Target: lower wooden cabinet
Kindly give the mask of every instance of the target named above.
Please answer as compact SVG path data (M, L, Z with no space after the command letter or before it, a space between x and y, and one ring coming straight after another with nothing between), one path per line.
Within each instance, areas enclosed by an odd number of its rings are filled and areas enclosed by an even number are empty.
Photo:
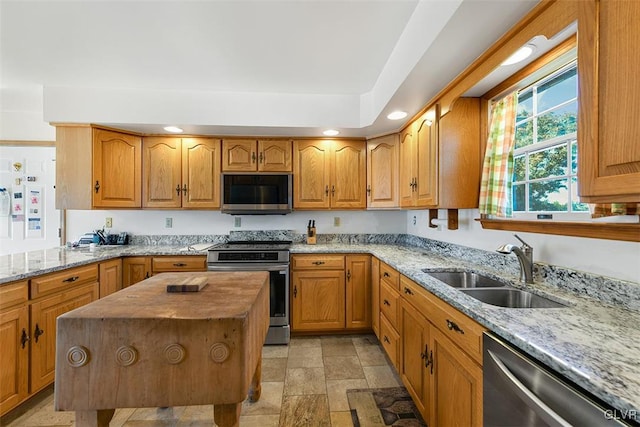
M29 309L25 302L16 306L0 310L0 340L2 372L0 384L0 415L4 414L15 407L28 396L29 333ZM27 286L26 280L23 286ZM5 285L9 287L14 285Z
M400 377L428 425L432 425L429 420L428 414L430 386L430 378L432 370L428 352L430 333L430 324L416 309L406 302L402 301L400 305L400 340L401 344L400 357Z
M152 273L167 272L206 271L206 256L199 256L154 256L152 259Z
M122 289L123 276L122 265L122 259L118 258L110 261L103 262L99 264L99 281L100 285L99 294L99 299L118 291Z
M123 260L122 283L122 287L125 288L141 281L151 276L151 257L141 256L136 257L125 257Z
M315 332L349 330L365 330L371 328L371 255L316 254L293 254L292 259L292 268L290 290L291 311L292 317L291 322L292 332Z
M380 293L380 262L378 258L372 257L371 264L371 291L372 329L377 338L380 339L380 313L379 309Z

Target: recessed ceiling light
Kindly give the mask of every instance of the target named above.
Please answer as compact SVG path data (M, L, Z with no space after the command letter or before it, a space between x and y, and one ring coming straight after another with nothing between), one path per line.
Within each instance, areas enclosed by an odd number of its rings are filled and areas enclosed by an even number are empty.
M183 131L184 130L180 128L175 126L168 126L164 127L164 129L165 131L173 133L182 133Z
M535 46L531 44L526 44L528 45L523 46L519 49L513 54L500 64L502 66L511 65L522 61L530 56L533 52Z
M397 110L399 111L395 111L387 115L387 118L391 120L399 120L404 118L407 117L407 112L401 111Z
M335 136L339 134L339 130L329 129L324 131L323 130L323 134L327 136Z

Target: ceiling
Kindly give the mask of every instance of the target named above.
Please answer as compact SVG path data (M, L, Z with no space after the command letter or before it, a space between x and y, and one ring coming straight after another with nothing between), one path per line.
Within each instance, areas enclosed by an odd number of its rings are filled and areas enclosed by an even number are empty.
M3 93L16 95L0 109L19 109L21 96L41 96L40 108L45 122L83 122L98 123L148 133L163 133L162 126L179 125L189 134L232 135L277 135L318 136L327 128L339 129L341 136L374 136L398 130L404 123L536 4L537 0L333 0L140 1L0 1L1 85ZM390 121L385 116L397 108L410 113L404 121Z

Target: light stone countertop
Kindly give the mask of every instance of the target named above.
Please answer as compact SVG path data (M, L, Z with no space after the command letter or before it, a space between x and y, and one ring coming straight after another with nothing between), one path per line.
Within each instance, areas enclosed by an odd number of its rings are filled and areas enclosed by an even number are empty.
M635 411L640 415L640 312L605 303L552 286L538 279L534 285L524 285L518 282L518 277L502 269L494 269L489 265L474 263L422 248L390 244L355 244L332 243L315 245L293 244L291 253L370 253L455 307L506 340L577 384L620 411ZM180 251L184 246L131 246L98 247L94 250L58 248L0 257L0 285L6 283L77 266L124 256L183 255L205 255L207 251ZM485 304L429 276L422 269L448 269L452 268L469 269L511 282L513 286L522 288L568 304L566 308L516 309L502 308Z

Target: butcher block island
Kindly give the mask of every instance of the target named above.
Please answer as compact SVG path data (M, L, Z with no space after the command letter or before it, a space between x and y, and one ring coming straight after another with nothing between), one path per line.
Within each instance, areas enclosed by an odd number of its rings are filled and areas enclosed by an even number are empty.
M213 404L215 423L222 427L237 425L242 403L248 395L254 401L260 397L261 352L269 326L269 277L267 272L204 272L200 273L162 273L116 293L60 316L57 321L55 410L76 411L76 426L107 426L115 408L160 407ZM204 280L199 278L206 278L206 284L193 292L167 292L167 286Z

